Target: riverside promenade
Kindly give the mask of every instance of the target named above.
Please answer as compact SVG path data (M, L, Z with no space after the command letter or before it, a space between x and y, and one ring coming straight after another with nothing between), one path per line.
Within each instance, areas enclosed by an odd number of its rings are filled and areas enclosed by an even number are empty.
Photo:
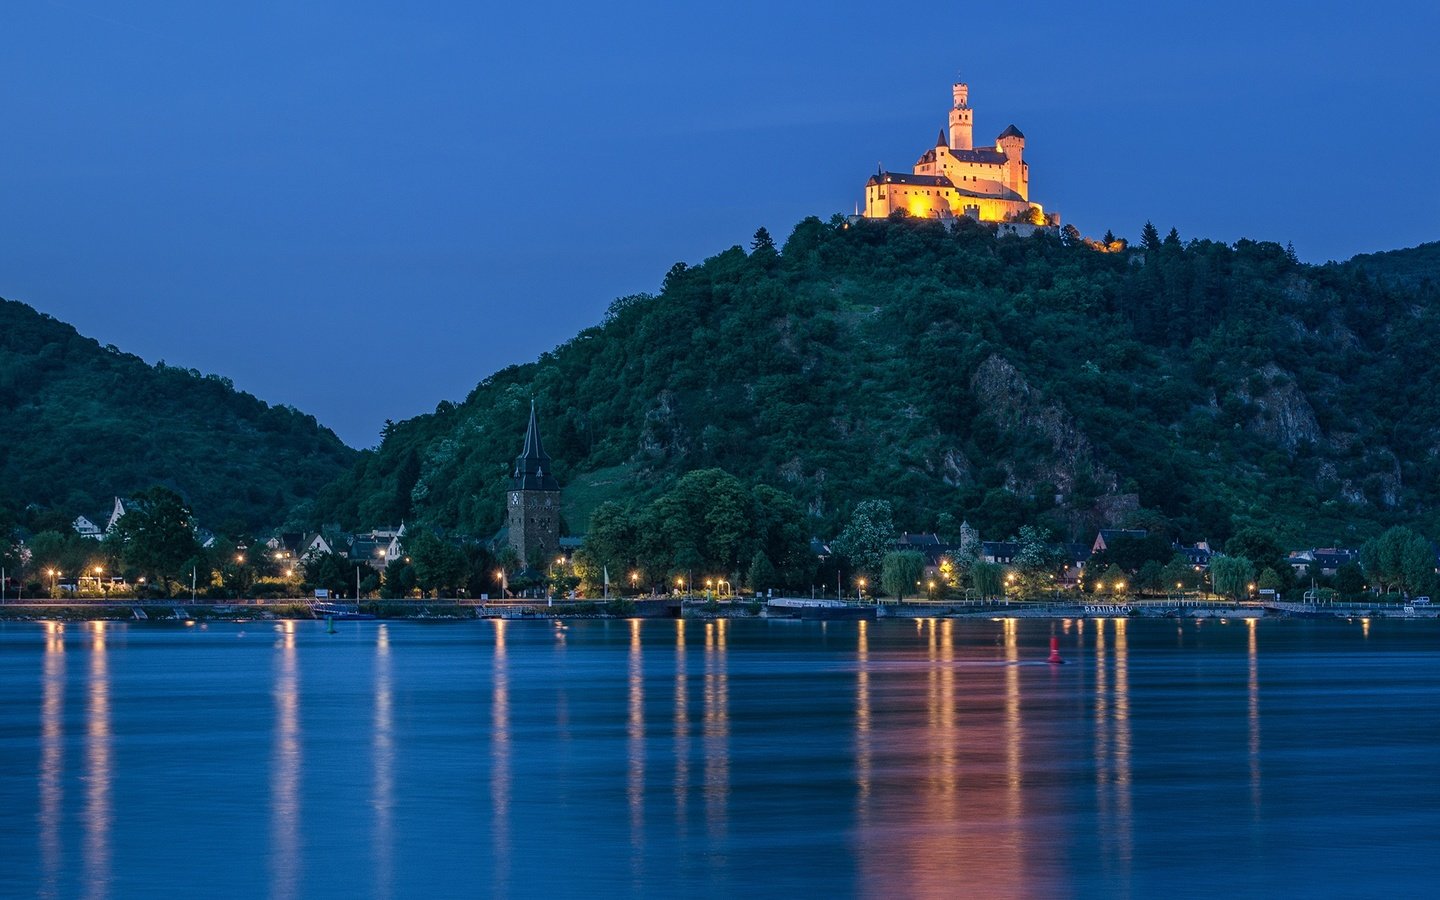
M363 600L357 609L354 602L297 598L210 600L184 598L29 600L8 600L0 605L0 620L116 620L151 621L289 619L321 619L351 611L382 619L571 618L778 618L826 620L964 618L1366 618L1433 619L1440 615L1440 608L1377 601L1370 603L1314 603L1275 601L1233 601L1211 597L1052 598L1031 600L922 600L888 601L793 597L715 599L701 596L649 596L637 598L584 599L540 598L464 598Z

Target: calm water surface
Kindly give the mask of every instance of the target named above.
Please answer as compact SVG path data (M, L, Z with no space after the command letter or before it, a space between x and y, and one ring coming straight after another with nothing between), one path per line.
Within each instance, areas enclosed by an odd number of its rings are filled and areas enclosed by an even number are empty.
M1435 886L1440 818L1440 624L1397 621L899 621L835 623L619 621L342 624L333 636L318 622L216 625L0 624L0 894L19 896L594 896L598 895L939 896L1427 895ZM1070 664L1044 665L1052 627Z

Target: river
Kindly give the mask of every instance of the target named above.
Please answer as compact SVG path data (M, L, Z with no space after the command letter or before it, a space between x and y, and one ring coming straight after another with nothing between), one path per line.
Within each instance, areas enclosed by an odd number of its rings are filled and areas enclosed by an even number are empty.
M1434 887L1440 831L1440 626L1433 621L1159 620L892 620L849 622L615 620L340 623L331 635L322 623L0 623L0 894L7 896L634 896L997 897L1425 894ZM1045 664L1053 630L1068 664Z

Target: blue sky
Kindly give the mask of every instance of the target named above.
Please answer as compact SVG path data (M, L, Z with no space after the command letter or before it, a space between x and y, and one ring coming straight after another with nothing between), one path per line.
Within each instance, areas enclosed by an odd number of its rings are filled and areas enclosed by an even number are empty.
M1188 237L1291 240L1304 260L1319 261L1440 239L1438 4L1216 1L1203 4L947 3L912 9L838 0L823 4L622 2L579 4L245 2L241 4L12 0L0 6L0 296L24 301L139 356L223 374L264 399L309 411L355 446L373 446L383 420L407 418L459 397L499 366L529 360L597 321L614 296L655 289L673 261L699 261L767 226L781 239L801 217L851 211L876 163L906 171L944 122L956 73L970 81L978 141L1014 122L1027 134L1033 197L1089 233L1136 234L1147 217Z

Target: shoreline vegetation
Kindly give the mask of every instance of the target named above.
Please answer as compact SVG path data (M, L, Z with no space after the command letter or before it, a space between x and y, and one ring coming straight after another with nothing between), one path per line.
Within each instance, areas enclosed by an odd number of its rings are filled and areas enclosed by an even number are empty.
M1397 603L1342 604L1237 602L1218 598L1157 599L1140 598L1087 602L1080 600L957 602L939 601L873 602L772 598L720 600L697 597L592 600L520 600L490 601L458 599L363 602L357 612L376 621L452 621L486 619L628 619L632 618L687 619L744 618L826 620L956 618L1041 618L1064 619L1103 618L1263 618L1338 619L1373 618L1440 619L1440 610ZM339 618L333 605L317 608L311 600L292 598L277 600L143 602L10 601L0 605L0 622L49 621L73 622L98 621L192 624L209 621L253 622Z

